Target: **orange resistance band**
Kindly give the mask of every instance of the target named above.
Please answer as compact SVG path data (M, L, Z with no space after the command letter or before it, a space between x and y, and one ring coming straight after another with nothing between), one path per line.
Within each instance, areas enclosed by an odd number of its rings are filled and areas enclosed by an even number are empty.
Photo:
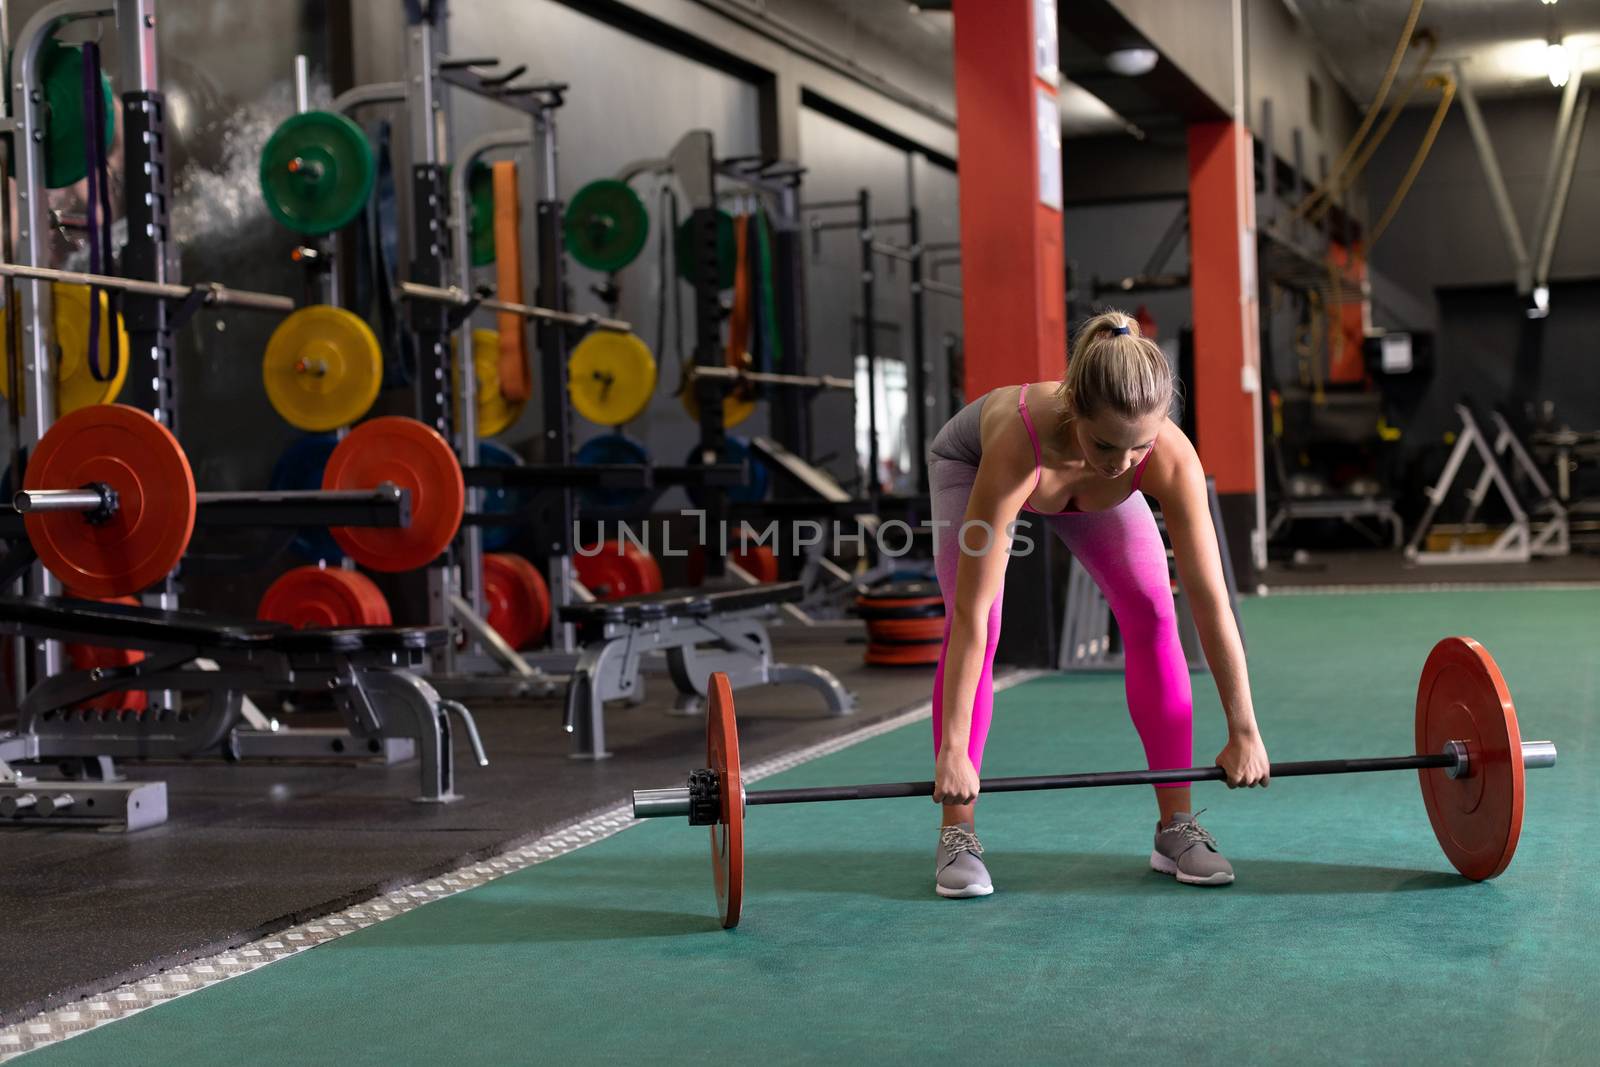
M520 210L516 163L511 161L497 161L492 164L492 177L497 286L498 298L507 302L520 303L524 300L520 251ZM510 401L525 401L531 396L531 380L526 353L525 321L520 315L502 312L498 314L500 346L500 388L503 395Z

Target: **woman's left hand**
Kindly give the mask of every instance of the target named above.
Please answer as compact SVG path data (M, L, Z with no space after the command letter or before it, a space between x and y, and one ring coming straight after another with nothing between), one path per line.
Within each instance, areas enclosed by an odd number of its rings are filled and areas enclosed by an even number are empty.
M1228 788L1268 786L1270 781L1270 763L1264 745L1256 731L1232 733L1226 746L1217 757L1216 764L1225 771Z

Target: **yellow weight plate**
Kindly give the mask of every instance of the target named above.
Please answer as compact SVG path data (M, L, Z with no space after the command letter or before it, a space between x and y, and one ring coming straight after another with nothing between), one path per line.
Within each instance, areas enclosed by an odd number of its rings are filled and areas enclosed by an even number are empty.
M584 338L573 350L568 360L569 394L574 408L588 420L602 425L618 426L637 418L647 407L655 391L657 376L656 362L647 345L636 335L597 330Z
M120 357L115 375L107 381L97 381L91 370L88 357L88 287L53 282L52 291L57 387L57 417L87 406L114 402L126 378L129 361L128 338L122 316L117 316ZM101 323L99 342L102 369L108 366L111 356L110 334L108 329L109 303L106 293L100 293ZM9 398L9 372L5 340L0 340L0 395ZM0 339L9 338L4 312L0 309Z
M476 402L478 431L479 437L490 437L500 434L515 424L523 412L525 401L511 401L501 392L499 367L500 351L500 334L494 330L476 328L473 332L473 356L477 386L477 398Z
M382 354L376 336L360 317L343 309L325 305L315 305L298 310L285 318L270 337L263 359L263 380L271 405L291 425L309 432L327 432L353 423L367 413L377 398L382 378Z
M724 394L723 405L723 423L725 429L732 429L745 421L755 412L756 400L745 396L738 386ZM693 368L690 366L688 377L681 393L681 401L690 418L698 422L700 411L693 378Z

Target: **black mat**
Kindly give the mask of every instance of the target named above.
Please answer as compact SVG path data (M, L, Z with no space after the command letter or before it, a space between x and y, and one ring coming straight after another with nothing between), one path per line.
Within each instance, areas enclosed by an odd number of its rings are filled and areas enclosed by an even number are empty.
M668 715L673 688L665 677L650 676L646 705L608 707L607 739L615 757L597 764L571 760L559 702L474 707L492 765L478 769L464 744L457 746L458 788L465 798L443 807L413 804L418 774L414 763L391 767L288 764L125 764L131 777L166 779L172 819L162 827L126 836L78 830L7 829L0 840L0 959L0 1025L231 946L500 851L592 811L622 802L632 788L672 785L704 760L703 720ZM932 669L865 668L854 628L807 634L774 629L779 660L819 664L835 671L859 697L855 715L829 716L816 692L801 686L760 687L737 694L745 762L755 762L856 728L930 697Z

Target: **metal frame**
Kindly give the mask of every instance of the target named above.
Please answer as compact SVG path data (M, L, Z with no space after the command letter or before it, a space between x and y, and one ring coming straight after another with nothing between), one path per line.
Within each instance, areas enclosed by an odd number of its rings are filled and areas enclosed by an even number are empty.
M1458 94L1513 263L1518 293L1535 297L1529 317L1543 317L1549 310L1549 273L1581 145L1591 90L1581 86L1583 74L1582 64L1575 65L1563 94L1537 210L1537 221L1533 235L1537 245L1530 250L1522 234L1496 154L1470 82L1466 78L1460 61L1450 62Z
M389 742L406 740L420 757L420 802L441 803L456 799L450 715L459 716L480 764L487 763L473 717L465 707L445 699L413 671L426 659L422 652L297 652L271 647L245 649L209 646L186 641L75 632L66 614L60 626L0 619L0 631L44 640L75 641L144 651L147 658L126 667L63 672L32 687L19 705L16 732L0 736L0 822L94 825L134 830L165 820L165 788L160 782L106 782L95 795L114 802L41 813L37 806L17 808L15 799L26 794L74 792L83 784L21 775L6 765L7 760L180 758L213 751L278 755L333 751L345 741L345 757L363 749L392 758L400 753ZM251 689L330 694L346 721L347 732L320 731L273 744L240 724L243 694ZM133 721L116 712L78 710L75 706L104 694L129 690L205 693L206 710L198 712L151 708Z
M1492 445L1469 408L1459 403L1455 408L1463 426L1437 483L1426 491L1429 503L1405 551L1407 558L1419 564L1489 563L1526 563L1536 556L1566 556L1570 551L1569 514L1504 418L1497 412L1490 413L1496 432ZM1463 525L1470 525L1493 487L1498 490L1513 519L1490 546L1467 547L1458 538L1447 551L1429 551L1422 549L1439 510L1448 497L1469 453L1475 453L1484 465L1474 485L1466 493L1468 508ZM1530 509L1516 495L1499 459L1508 454L1515 468L1531 481L1540 496Z
M1362 523L1361 519L1373 519L1389 527L1391 548L1400 549L1404 543L1403 523L1392 502L1388 497L1340 497L1305 499L1294 499L1285 495L1280 497L1267 529L1267 538L1269 542L1286 526L1298 520L1336 519L1348 525L1376 544L1384 544L1383 537Z
M1488 131L1469 81L1465 78L1460 61L1451 62L1462 108L1475 144L1499 222L1512 257L1519 292L1528 293L1532 286L1532 264Z
M856 596L878 581L909 568L906 559L881 559L862 573L852 574L829 559L824 543L808 545L798 579L805 585L806 593L798 608L809 625L846 616L853 609ZM751 450L773 467L782 470L821 498L823 508L859 508L849 515L859 526L859 533L850 537L875 542L883 517L867 503L859 503L825 471L812 465L771 439L757 436L751 440Z
M771 605L702 616L675 616L643 622L607 622L586 642L567 686L565 727L574 737L574 759L601 760L611 756L605 747L604 705L607 700L625 700L634 705L645 699L641 665L645 656L665 652L670 676L680 695L674 707L681 714L699 714L712 671L726 672L734 688L790 683L807 685L818 691L832 715L847 715L855 709L855 698L832 673L816 665L775 663L764 620L772 615Z
M869 430L867 496L875 505L880 494L877 481L878 455L877 436L875 303L877 274L876 259L882 257L908 264L908 288L910 299L911 350L907 364L907 390L915 448L907 448L915 492L928 493L928 466L925 453L929 442L929 411L935 400L927 385L931 368L927 355L925 297L929 293L960 301L962 289L938 280L939 268L959 261L959 256L928 259L931 252L949 252L960 247L954 242L923 244L920 210L913 202L904 217L873 218L870 191L862 187L854 199L809 202L801 206L804 211L817 213L854 207L855 214L852 220L827 222L814 218L808 222L814 249L825 231L850 228L856 232L860 248L860 285L863 331L861 355L867 360L867 403ZM875 227L902 226L907 234L904 245L878 239Z

